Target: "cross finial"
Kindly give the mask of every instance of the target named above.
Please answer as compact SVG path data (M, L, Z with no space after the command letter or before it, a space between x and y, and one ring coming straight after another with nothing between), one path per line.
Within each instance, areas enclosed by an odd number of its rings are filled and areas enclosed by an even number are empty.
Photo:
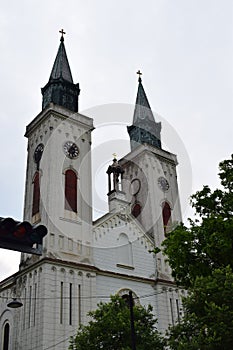
M61 33L61 39L59 40L64 41L64 34L66 34L66 32L62 29L58 32Z
M141 76L142 74L140 70L138 70L137 73L139 76L138 81L141 82L142 81Z

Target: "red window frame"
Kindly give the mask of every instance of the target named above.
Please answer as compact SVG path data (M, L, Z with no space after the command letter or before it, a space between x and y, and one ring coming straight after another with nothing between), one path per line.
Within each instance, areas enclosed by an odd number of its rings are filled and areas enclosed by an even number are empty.
M166 202L164 202L163 205L162 215L163 219L164 231L166 232L167 225L168 227L170 222L171 216L171 210L170 205Z
M69 169L65 172L65 209L68 210L72 211L77 213L77 176L75 172L73 170Z
M137 203L134 203L133 208L132 206L131 214L136 218L141 214L142 208L141 204L139 202L135 202Z
M40 208L40 175L38 170L35 174L33 182L33 195L32 212L32 216L33 216L39 212Z

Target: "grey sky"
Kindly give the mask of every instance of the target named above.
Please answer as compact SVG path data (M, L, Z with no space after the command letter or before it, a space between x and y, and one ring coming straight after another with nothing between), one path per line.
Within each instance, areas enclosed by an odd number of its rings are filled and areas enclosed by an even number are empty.
M233 106L233 2L225 0L149 0L141 1L85 0L70 0L65 2L60 0L25 0L17 1L9 0L1 4L0 23L0 58L1 134L1 161L0 184L1 192L0 215L22 219L26 160L26 139L23 137L26 125L41 111L41 97L40 88L47 83L59 44L59 31L62 27L66 32L65 43L74 81L80 83L81 90L80 101L80 112L98 105L113 103L133 104L136 98L137 82L136 70L140 69L143 73L143 84L153 110L163 117L176 131L184 144L190 159L193 176L193 192L201 188L203 184L210 184L211 188L218 186L217 169L219 161L228 158L232 152ZM0 250L0 279L18 269L18 254ZM185 182L186 178L180 178L180 190ZM112 153L121 151L113 148Z

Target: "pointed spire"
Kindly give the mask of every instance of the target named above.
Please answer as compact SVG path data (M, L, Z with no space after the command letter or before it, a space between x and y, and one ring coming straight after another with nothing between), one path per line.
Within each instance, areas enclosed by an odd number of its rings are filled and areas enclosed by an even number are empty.
M53 103L66 108L74 112L78 112L78 98L80 91L79 84L74 84L65 48L64 41L64 31L63 29L59 31L61 34L60 43L50 76L49 80L45 87L41 89L43 97L42 108L44 109L51 103Z
M161 148L160 134L161 130L161 123L156 122L147 97L144 88L143 88L141 76L142 74L140 70L136 73L139 75L138 82L138 88L135 107L134 112L133 121L133 125L128 128L128 132L130 136L131 144L132 149L136 148L139 144L143 144L146 143L152 145L156 147Z
M58 79L60 78L65 80L73 84L73 80L68 60L65 48L64 41L64 36L62 36L66 33L62 30L58 32L62 33L60 40L60 45L57 54L51 73L49 80L50 81L54 79Z
M133 122L134 125L138 125L138 126L142 125L142 121L144 120L146 121L155 122L153 114L148 100L145 91L143 87L142 82L141 76L142 74L140 70L136 73L139 75L138 82L138 88L134 113Z

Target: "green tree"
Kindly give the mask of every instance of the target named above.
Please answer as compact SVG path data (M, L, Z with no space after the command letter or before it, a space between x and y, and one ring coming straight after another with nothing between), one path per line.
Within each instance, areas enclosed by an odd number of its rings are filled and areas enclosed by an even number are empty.
M221 162L219 166L220 170L219 176L221 180L222 189L211 191L208 186L204 186L202 190L191 196L191 203L195 210L198 218L190 221L190 227L186 227L182 224L169 234L163 243L164 251L168 258L176 282L187 289L189 295L183 300L185 315L181 322L170 329L168 333L168 343L171 349L215 350L232 349L233 339L233 250L233 155L231 159Z
M188 297L184 299L185 316L180 323L170 329L168 333L168 343L171 349L184 350L188 349L193 350L225 350L232 349L233 339L233 275L232 270L229 266L225 268L215 269L210 275L205 277L201 276L196 278L194 285L190 288Z
M125 300L118 296L112 296L110 303L99 303L98 308L94 311L88 312L91 319L86 326L81 326L78 331L76 336L71 339L70 345L69 349L76 350L95 350L99 349L110 350L131 350L130 313L129 308ZM135 324L136 342L137 350L157 350L163 349L163 341L155 326L156 322L151 311L152 311L152 307L144 308L143 306L133 306Z

